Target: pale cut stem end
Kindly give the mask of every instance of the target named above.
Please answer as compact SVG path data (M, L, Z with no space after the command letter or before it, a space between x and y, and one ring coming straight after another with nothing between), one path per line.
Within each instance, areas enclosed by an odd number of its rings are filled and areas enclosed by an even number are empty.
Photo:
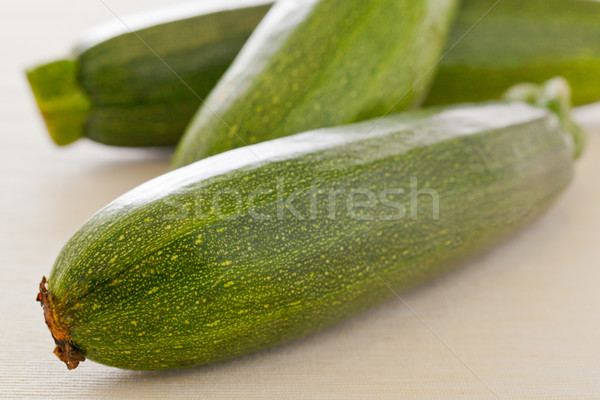
M28 80L50 135L55 143L62 146L69 144L84 136L86 122L92 107L91 101L79 85L77 78L79 63L75 60L59 60L37 67L26 72Z

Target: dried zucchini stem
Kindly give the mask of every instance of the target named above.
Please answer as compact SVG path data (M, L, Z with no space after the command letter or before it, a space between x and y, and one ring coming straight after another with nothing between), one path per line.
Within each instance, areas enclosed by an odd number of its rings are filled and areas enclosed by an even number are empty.
M84 355L76 348L67 331L59 322L53 308L53 296L48 290L46 277L44 276L40 284L38 293L36 300L40 302L43 309L46 323L56 344L54 352L59 359L64 362L69 370L75 369L79 363L85 361Z

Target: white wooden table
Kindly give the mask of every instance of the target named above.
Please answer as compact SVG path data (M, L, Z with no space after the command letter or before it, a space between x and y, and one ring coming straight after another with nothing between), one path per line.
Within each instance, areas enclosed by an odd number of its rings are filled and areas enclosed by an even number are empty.
M68 371L52 353L53 344L42 318L40 306L34 300L41 276L48 273L61 246L86 218L117 195L167 170L169 152L115 149L83 141L65 149L55 147L47 136L22 72L24 67L63 54L89 25L114 17L100 0L66 1L4 1L0 6L0 355L0 398L101 399L131 398L272 399L426 399L449 398L472 399L599 399L600 391L600 104L578 111L578 118L590 131L589 146L578 166L574 182L548 213L529 228L498 248L426 285L403 295L403 303L396 299L326 331L277 348L216 365L176 371L142 373L109 368L87 361L74 371ZM118 15L171 3L166 0L104 0Z

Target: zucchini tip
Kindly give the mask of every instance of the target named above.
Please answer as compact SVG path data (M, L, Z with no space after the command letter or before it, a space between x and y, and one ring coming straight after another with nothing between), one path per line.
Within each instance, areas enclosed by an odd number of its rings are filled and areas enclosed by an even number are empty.
M52 295L48 290L46 277L44 275L39 286L39 292L35 300L40 302L44 312L44 318L54 340L56 345L54 353L60 360L64 362L69 370L75 369L81 362L85 361L85 357L76 347L72 341L68 333L58 322L52 306Z

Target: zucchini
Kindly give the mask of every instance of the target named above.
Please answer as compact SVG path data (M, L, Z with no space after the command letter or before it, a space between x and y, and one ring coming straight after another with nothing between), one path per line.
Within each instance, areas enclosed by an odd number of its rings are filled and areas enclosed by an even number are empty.
M153 49L161 56L198 96L194 95L156 56L142 46L135 35L125 30L120 22L78 45L74 57L39 66L28 72L29 80L52 137L57 144L66 145L83 136L109 145L132 146L175 145L201 103L198 97L205 98L272 4L266 0L203 1L199 7L174 7L126 20L131 28ZM600 80L597 72L600 68L600 30L597 22L600 18L600 2L591 0L502 0L461 41L454 45L458 40L494 3L490 0L463 0L447 46L453 48L441 61L426 103L432 105L497 98L510 85L525 81L540 81L559 75L566 77L573 88L575 105L586 104L600 99ZM131 57L131 49L135 49L135 61Z
M26 74L51 136L56 144L66 145L84 136L95 141L110 145L125 146L171 146L175 144L201 102L228 67L248 37L272 4L265 0L217 0L173 7L126 19L128 28L120 21L100 26L94 30L78 45L72 58L52 62L30 70Z
M496 99L509 87L520 82L541 83L555 76L562 76L567 79L573 90L573 104L580 105L600 100L600 1L595 0L482 0L464 0L450 35L449 44L458 43L444 58L438 70L425 105L435 105ZM490 13L480 20L484 13L491 9Z
M259 25L229 69L213 90L190 124L178 145L172 163L172 167L180 167L206 157L239 147L322 127L340 125L399 111L419 105L433 75L426 73L434 66L446 40L446 35L457 0L283 0L276 3Z
M59 253L48 282L42 281L39 297L57 347L55 352L71 369L86 358L111 366L141 370L186 367L237 356L302 336L331 325L391 296L390 287L398 292L419 284L498 242L541 213L567 185L573 173L573 142L552 112L522 103L491 103L414 111L346 126L311 131L226 152L160 176L113 201L84 224Z

